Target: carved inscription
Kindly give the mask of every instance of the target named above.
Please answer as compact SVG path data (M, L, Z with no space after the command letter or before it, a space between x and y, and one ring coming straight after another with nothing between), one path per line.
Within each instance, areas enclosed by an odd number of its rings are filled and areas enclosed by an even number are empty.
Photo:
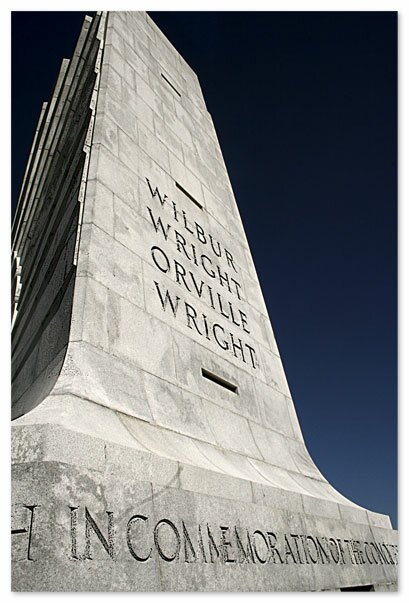
M246 312L239 306L243 299L243 289L239 279L239 271L233 254L198 223L189 219L186 212L181 209L146 178L147 186L155 206L146 206L148 219L154 231L163 242L171 242L176 245L177 257L173 257L158 243L152 245L150 250L152 261L158 272L158 279L153 282L162 310L175 318L183 321L188 328L254 369L259 366L256 351L247 338L251 333ZM208 315L184 299L183 292L187 292L205 304L220 317L216 320L210 319ZM165 274L180 287L181 295L175 295L159 280L160 274ZM239 336L231 331L232 325L243 334Z
M184 520L176 522L165 517L155 522L145 515L133 515L127 523L126 538L128 549L133 558L140 562L146 562L156 556L167 562L175 561L231 564L254 563L294 564L377 565L398 565L398 546L383 542L365 541L333 537L316 536L305 534L280 534L268 529L251 530L236 526L200 524L188 528ZM108 536L108 540L92 518L92 528L101 544L111 558L115 558L113 536L113 513L107 512L108 521L106 529ZM89 522L91 517L89 511L85 507L85 538L87 550L90 546ZM80 558L93 558L86 554ZM80 559L76 553L72 559ZM77 541L74 535L73 544Z
M29 561L34 561L31 550L34 522L34 514L39 505L21 505L19 506L26 510L26 517L24 525L20 525L11 529L11 534L16 545L15 545L22 553L22 559ZM19 505L16 505L18 511Z
M78 552L77 535L78 513L78 507L70 507L71 535L71 557L74 559L93 559L93 554L91 538L91 532L95 533L99 541L107 553L111 558L114 558L114 534L113 513L109 511L106 512L108 520L107 534L107 538L104 537L98 526L86 507L85 508L85 549L83 555Z
M109 511L95 515L86 507L66 505L69 539L61 542L70 542L70 547L65 553L70 560L77 562L94 559L95 548L109 559L117 562L119 551L125 547L131 558L140 563L149 563L156 559L165 562L236 564L315 565L398 565L398 546L370 538L366 540L349 539L337 536L290 533L280 533L272 526L253 529L235 525L202 523L195 525L166 517L155 519L143 514L132 514L127 521L122 515ZM34 523L34 511L39 505L25 505L30 514L25 527L12 529L13 538L29 534L26 556L18 561L37 561L32 555L31 539Z

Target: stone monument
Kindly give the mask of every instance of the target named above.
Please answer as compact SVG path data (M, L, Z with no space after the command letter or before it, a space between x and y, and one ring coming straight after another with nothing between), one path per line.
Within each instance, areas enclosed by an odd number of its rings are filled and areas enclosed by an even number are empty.
M339 494L318 470L307 451L215 131L194 72L144 12L108 12L85 19L72 59L63 61L51 100L43 105L30 154L13 227L12 271L13 285L12 312L12 588L18 591L263 591L394 590L397 582L397 536L388 517L359 507Z

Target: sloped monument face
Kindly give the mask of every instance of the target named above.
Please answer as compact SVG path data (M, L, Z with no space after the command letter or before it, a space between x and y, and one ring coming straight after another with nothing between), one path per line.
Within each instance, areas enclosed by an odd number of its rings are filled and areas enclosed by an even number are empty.
M349 588L394 590L397 580L397 536L388 517L361 508L338 493L321 474L307 452L217 138L195 74L145 13L109 12L85 20L73 58L63 62L51 101L44 104L35 136L13 228L13 369L12 586L18 591L305 591Z

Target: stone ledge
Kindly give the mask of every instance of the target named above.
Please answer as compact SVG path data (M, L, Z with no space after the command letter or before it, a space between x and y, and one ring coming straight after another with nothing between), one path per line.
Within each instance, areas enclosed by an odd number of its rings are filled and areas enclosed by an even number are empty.
M136 481L147 481L160 486L176 486L183 490L215 496L222 496L227 499L270 506L290 512L337 520L350 524L355 523L387 529L391 528L388 516L371 512L348 501L334 490L327 482L295 474L265 463L250 461L245 457L183 436L183 441L178 446L178 433L175 440L168 440L171 432L131 417L126 417L126 423L121 418L121 414L99 405L68 395L60 396L52 395L33 411L13 422L12 431L12 464L57 462L92 471L97 471L100 475L114 474L128 475ZM143 432L153 430L148 439L135 435ZM138 423L138 430L130 429L129 422ZM135 476L135 466L139 470ZM172 450L165 447L172 446Z
M396 531L298 513L241 500L183 490L177 483L180 473L174 482L162 485L139 479L144 467L137 466L138 481L130 466L103 472L53 461L42 462L34 461L13 466L12 573L12 588L21 591L235 591L316 591L371 586L376 590L389 590L396 581Z

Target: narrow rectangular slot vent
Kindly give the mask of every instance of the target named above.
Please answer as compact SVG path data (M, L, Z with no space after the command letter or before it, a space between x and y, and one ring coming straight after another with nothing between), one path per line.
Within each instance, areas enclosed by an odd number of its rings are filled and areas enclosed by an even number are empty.
M360 585L362 586L346 587L341 587L340 590L342 592L364 591L373 591L375 590L373 585Z
M229 382L226 380L203 368L202 369L202 375L203 377L232 392L237 394L238 392L238 386Z
M195 205L201 209L203 209L203 206L187 191L177 182L175 180L175 183L176 187L188 197Z
M181 95L179 91L176 88L162 72L161 75L161 76L173 90L180 98L181 96Z

